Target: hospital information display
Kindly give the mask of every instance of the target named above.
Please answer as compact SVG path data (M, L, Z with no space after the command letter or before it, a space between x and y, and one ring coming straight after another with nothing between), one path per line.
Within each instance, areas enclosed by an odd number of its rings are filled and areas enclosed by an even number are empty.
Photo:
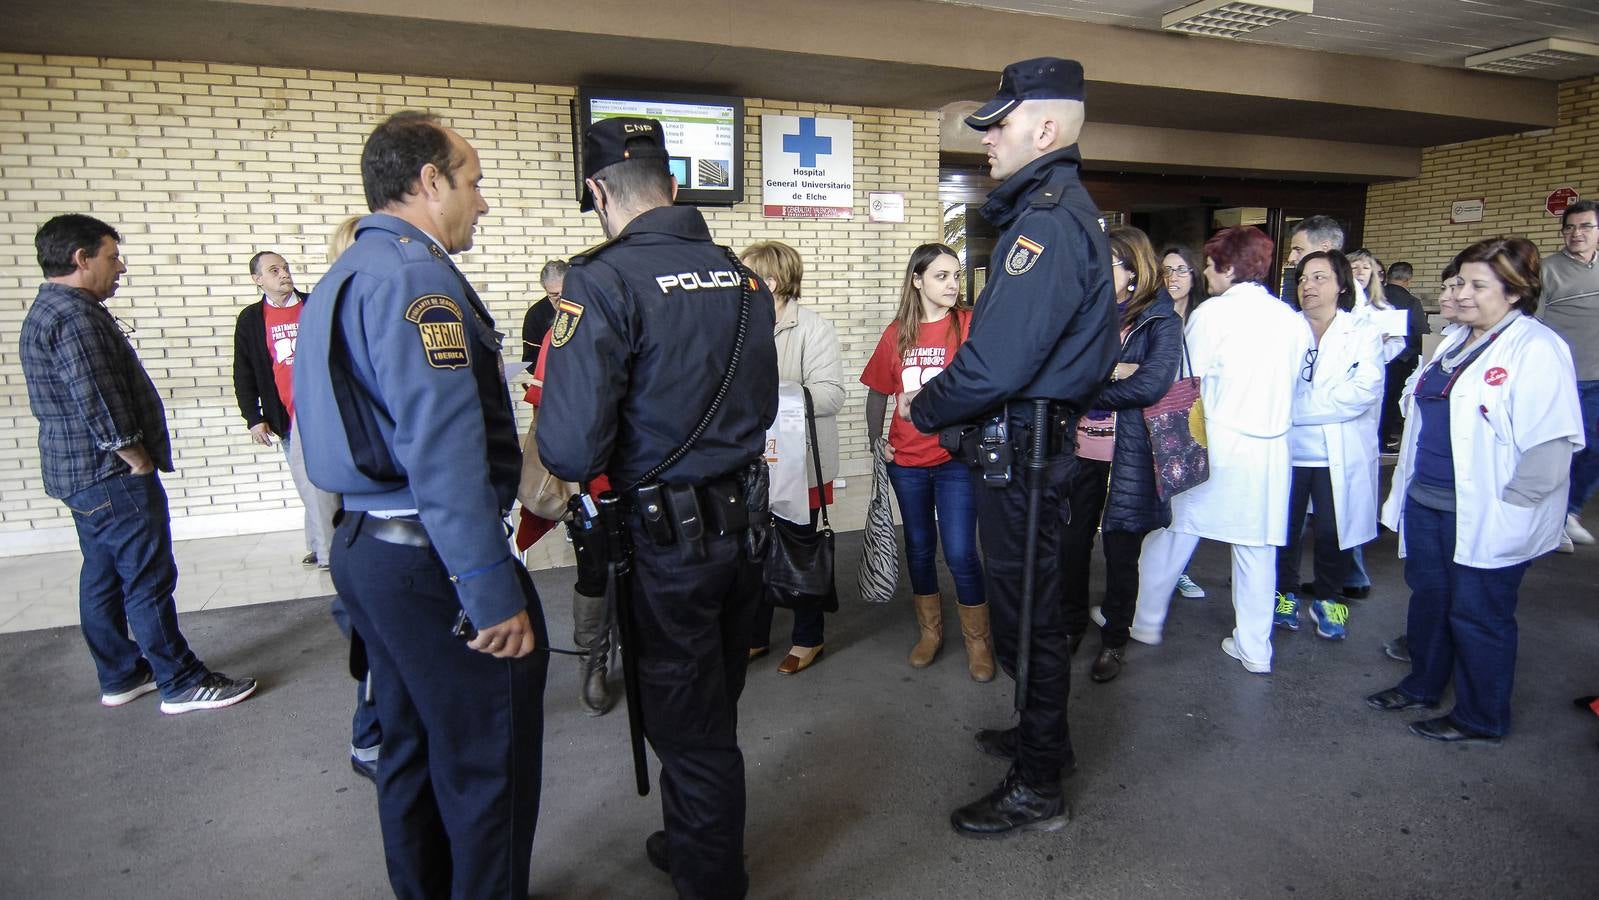
M702 102L659 99L591 96L587 98L589 122L620 116L655 118L662 123L670 159L669 165L682 190L693 191L692 202L736 202L743 198L738 169L738 122L740 110L736 102Z

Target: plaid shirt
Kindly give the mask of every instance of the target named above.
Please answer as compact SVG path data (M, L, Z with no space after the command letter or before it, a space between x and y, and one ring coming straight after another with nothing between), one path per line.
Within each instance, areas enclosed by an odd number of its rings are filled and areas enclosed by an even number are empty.
M58 500L131 470L114 451L141 443L160 471L172 472L171 445L160 397L130 343L103 304L81 290L46 281L27 313L21 331L21 359L32 412L40 423L39 448L45 491Z

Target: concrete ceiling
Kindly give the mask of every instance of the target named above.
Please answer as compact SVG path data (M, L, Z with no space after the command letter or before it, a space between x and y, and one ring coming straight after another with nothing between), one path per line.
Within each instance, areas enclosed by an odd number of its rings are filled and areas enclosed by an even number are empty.
M1239 42L1375 57L1437 66L1462 67L1467 56L1543 38L1562 38L1599 44L1599 0L1314 0L1314 13L1256 31ZM1162 15L1186 5L1192 0L937 0L949 4L1054 17L1072 21L1159 31ZM1559 81L1599 72L1599 58L1529 72L1529 76ZM1192 40L1213 41L1217 39L1196 37Z

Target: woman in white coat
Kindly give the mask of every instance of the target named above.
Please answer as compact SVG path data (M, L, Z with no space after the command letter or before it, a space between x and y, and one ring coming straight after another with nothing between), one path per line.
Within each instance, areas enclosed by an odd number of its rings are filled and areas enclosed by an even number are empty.
M1297 383L1289 441L1292 466L1288 542L1277 551L1275 626L1298 631L1301 601L1305 601L1319 636L1328 640L1344 639L1349 609L1336 598L1352 563L1353 550L1376 537L1378 486L1378 422L1385 376L1380 332L1354 315L1355 295L1351 267L1341 252L1333 250L1307 254L1300 262L1297 288L1302 314L1310 326L1317 346L1308 352ZM1310 503L1314 502L1314 578L1311 596L1298 598L1302 524Z
M1390 496L1383 509L1383 523L1399 533L1407 583L1412 591L1407 628L1412 673L1395 687L1366 698L1373 708L1391 711L1436 707L1452 680L1456 703L1448 715L1411 723L1410 731L1429 740L1498 742L1510 729L1510 703L1517 648L1516 603L1522 578L1532 559L1556 549L1563 531L1570 456L1584 441L1570 349L1557 334L1533 319L1540 291L1538 251L1529 240L1494 238L1470 246L1457 257L1461 282L1455 298L1460 325L1424 368L1415 389Z
M1141 551L1139 598L1130 637L1147 644L1159 643L1173 588L1202 536L1232 544L1235 628L1221 648L1251 672L1270 673L1272 616L1275 581L1275 547L1286 543L1290 467L1287 434L1290 427L1295 384L1313 339L1306 321L1262 286L1272 266L1272 241L1257 228L1242 226L1221 230L1206 243L1204 276L1213 296L1192 313L1186 331L1189 356L1200 383L1211 470L1208 482L1172 497L1173 525L1148 536Z

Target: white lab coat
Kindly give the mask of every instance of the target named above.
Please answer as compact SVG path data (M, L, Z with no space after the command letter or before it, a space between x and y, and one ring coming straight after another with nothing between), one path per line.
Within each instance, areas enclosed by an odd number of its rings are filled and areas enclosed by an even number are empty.
M1312 381L1298 380L1293 409L1293 431L1316 430L1325 441L1341 549L1348 549L1372 541L1377 535L1377 506L1379 498L1379 452L1377 435L1385 380L1382 334L1370 323L1340 309L1319 343Z
M1367 323L1377 330L1380 338L1383 334L1387 334L1386 339L1381 340L1382 360L1384 365L1396 358L1405 350L1409 330L1408 323L1402 332L1395 334L1382 327L1376 320L1374 314L1391 311L1397 308L1391 306L1386 310L1379 310L1374 306L1362 285L1355 283L1356 302L1352 313L1354 317Z
M1549 328L1528 316L1518 316L1457 380L1449 398L1451 444L1455 469L1456 535L1455 564L1494 570L1525 562L1557 548L1564 530L1567 491L1559 488L1531 509L1505 503L1501 498L1524 451L1548 441L1565 438L1578 450L1584 443L1574 364L1567 344ZM1400 557L1406 556L1402 512L1414 468L1421 421L1414 413L1406 419L1401 449L1389 496L1382 508L1382 523L1400 534ZM1470 328L1459 328L1440 345L1434 360L1470 339Z
M1296 381L1313 338L1306 320L1257 283L1241 283L1203 303L1191 313L1186 330L1188 351L1196 374L1200 376L1210 470L1208 482L1173 497L1171 530L1244 546L1285 545L1291 473L1287 436L1290 427Z

